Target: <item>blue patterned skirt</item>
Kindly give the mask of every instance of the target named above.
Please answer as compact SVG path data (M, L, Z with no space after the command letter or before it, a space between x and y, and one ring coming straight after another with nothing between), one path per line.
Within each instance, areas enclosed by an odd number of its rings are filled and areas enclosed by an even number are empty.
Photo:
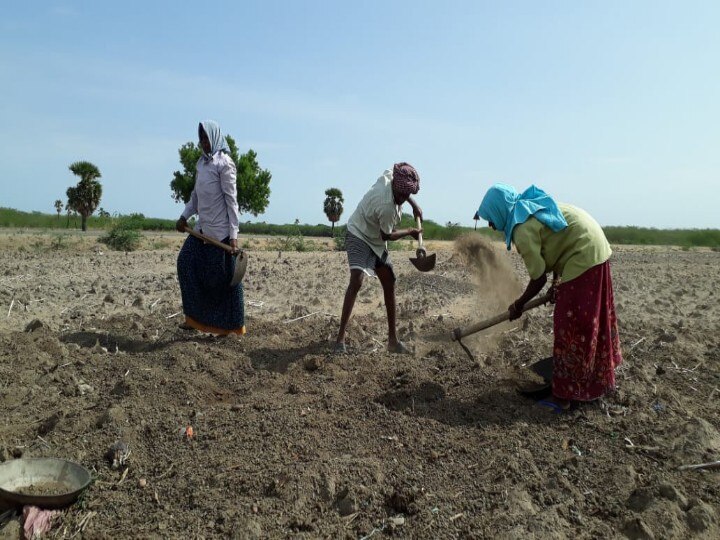
M217 333L244 333L244 296L242 284L230 287L235 268L235 258L225 251L192 236L188 236L184 243L177 260L177 269L181 292L183 308L187 323L201 330ZM228 243L227 237L223 242Z

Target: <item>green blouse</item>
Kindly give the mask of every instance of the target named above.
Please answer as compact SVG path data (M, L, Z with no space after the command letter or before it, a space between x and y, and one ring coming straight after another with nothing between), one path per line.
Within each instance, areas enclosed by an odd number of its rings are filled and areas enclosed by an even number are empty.
M567 282L579 276L587 270L608 260L612 253L610 246L600 225L585 211L572 205L559 203L559 207L568 224L562 231L554 232L533 217L513 229L513 241L525 264L531 279L537 279L543 274L553 271L561 277L563 282Z

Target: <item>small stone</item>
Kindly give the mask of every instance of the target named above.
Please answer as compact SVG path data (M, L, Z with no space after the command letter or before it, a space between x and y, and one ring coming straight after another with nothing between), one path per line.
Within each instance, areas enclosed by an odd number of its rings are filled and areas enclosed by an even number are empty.
M338 511L341 516L348 516L357 512L358 507L356 503L351 496L347 495L347 496L341 499L336 503L336 507Z
M320 478L319 484L318 488L320 497L324 500L330 502L335 498L336 490L336 486L334 478L330 475L323 473Z
M38 319L34 319L29 323L27 324L25 328L25 332L33 332L37 330L46 326L43 322Z
M132 389L130 384L124 380L119 380L115 385L111 391L110 394L114 396L121 397L126 397L132 394Z
M687 513L687 519L689 528L696 532L704 532L711 528L716 519L715 512L711 506L701 501L696 501Z
M99 428L110 426L118 427L126 423L126 416L124 411L121 407L115 406L110 406L100 417L95 425Z
M688 506L688 501L686 497L672 484L667 483L659 486L659 494L663 497L669 500L677 502L677 503L683 510L687 510Z
M322 360L318 357L312 356L305 359L304 363L304 367L306 370L311 372L316 371L322 367Z
M639 518L634 518L627 521L623 527L622 532L629 540L654 540L655 537L653 532L643 520Z
M140 293L133 301L132 306L135 307L144 307L145 303L145 297L141 294Z
M147 485L147 480L144 478L140 478L138 482L138 486L141 488L145 488Z
M61 412L56 412L44 420L40 425L38 429L38 433L41 437L53 431L59 422L65 415Z
M636 488L631 494L626 504L629 509L639 512L643 511L650 506L654 499L651 491L647 488Z

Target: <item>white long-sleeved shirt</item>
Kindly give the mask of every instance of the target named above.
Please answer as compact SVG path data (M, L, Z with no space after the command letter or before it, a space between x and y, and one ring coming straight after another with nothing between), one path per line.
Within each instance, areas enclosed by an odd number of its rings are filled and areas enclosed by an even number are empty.
M210 237L221 241L226 238L236 239L238 234L239 214L237 199L236 174L236 167L230 156L222 152L217 152L209 159L201 157L196 166L196 182L189 201L186 205L182 215L186 220L197 213L198 217L195 229Z

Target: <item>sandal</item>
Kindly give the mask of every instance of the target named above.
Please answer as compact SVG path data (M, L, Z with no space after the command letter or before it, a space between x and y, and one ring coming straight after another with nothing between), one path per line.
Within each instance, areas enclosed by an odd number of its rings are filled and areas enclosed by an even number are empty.
M547 408L554 414L562 414L570 412L574 409L572 401L565 406L550 400L546 400L544 399L537 402L536 403L538 406Z

